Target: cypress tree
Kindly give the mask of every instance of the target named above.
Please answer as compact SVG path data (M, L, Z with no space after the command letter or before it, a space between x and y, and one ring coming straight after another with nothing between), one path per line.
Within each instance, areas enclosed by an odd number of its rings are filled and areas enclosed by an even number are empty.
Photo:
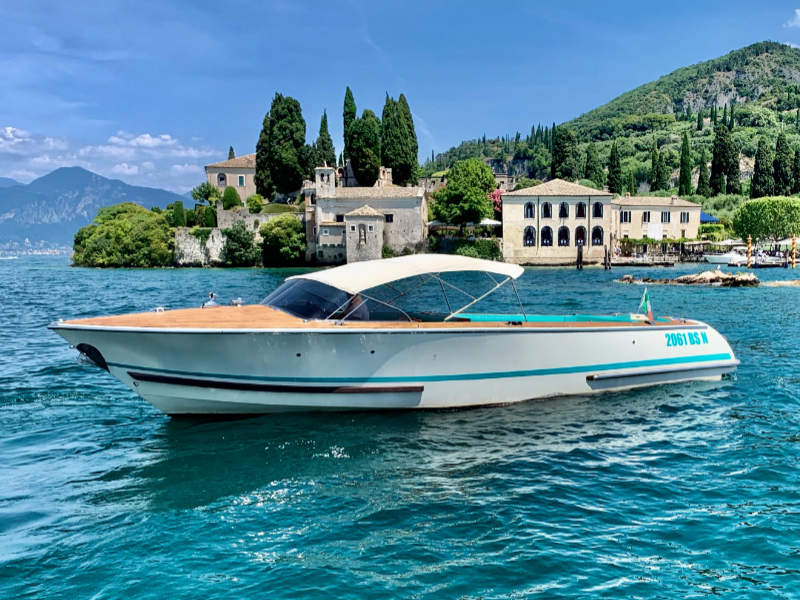
M797 109L796 121L796 125L800 130L800 108Z
M757 151L755 157L754 172L751 180L750 193L750 198L756 198L773 195L774 184L771 155L765 139L761 137L758 142Z
M346 159L350 157L350 144L349 131L350 127L356 118L357 110L353 95L351 89L347 85L343 107L343 132L344 142L343 159Z
M658 157L657 176L657 189L661 190L665 190L669 188L669 182L671 174L671 168L667 165L664 153L660 153Z
M371 110L364 110L361 117L352 122L350 129L351 152L350 157L354 174L360 186L372 187L379 177L381 152L380 143L381 124L376 115Z
M724 107L722 122L723 125L728 126L727 103Z
M712 127L716 127L717 123L717 108L715 104L711 109L711 121Z
M264 197L268 202L272 200L274 190L267 160L270 144L269 136L270 122L270 115L268 111L263 120L262 127L256 147L256 170L254 178L256 186L257 193Z
M382 115L381 128L381 147L382 165L392 169L393 182L399 185L406 185L411 179L417 163L415 154L412 159L411 138L407 126L407 121L401 113L399 103L387 95Z
M792 185L792 194L796 194L800 193L800 150L796 149L793 155L793 159L792 178L793 182Z
M315 143L316 157L319 164L314 166L321 166L325 165L332 166L336 165L336 155L333 143L329 131L326 111L324 110L321 119L318 137Z
M584 178L592 181L600 187L602 187L604 182L604 170L595 144L590 142L587 147L585 168L584 173Z
M577 179L580 173L579 164L579 157L576 134L569 128L562 127L557 129L553 146L553 150L551 166L551 173L554 178L561 178L570 181Z
M726 194L741 194L741 179L739 161L739 149L724 122L721 127L726 133L726 189Z
M683 196L693 195L693 190L691 182L691 173L692 169L688 134L684 132L681 148L680 161L679 184L678 194Z
M304 156L306 126L299 103L296 99L276 93L270 109L267 145L266 164L274 189L281 193L289 193L299 189L307 172ZM271 190L261 195L271 199Z
M728 165L728 156L730 131L725 127L715 126L715 135L712 147L712 155L710 181L710 187L713 195L717 195L725 193L725 177Z
M659 189L659 154L656 140L654 138L651 151L651 162L649 179L650 191L657 191Z
M776 195L790 195L793 183L792 178L792 159L790 150L784 133L782 131L778 136L775 151L773 165L773 174L774 188L773 193Z
M628 171L628 173L626 190L631 196L635 195L636 187L634 174L632 169Z
M235 158L235 154L233 146L229 146L228 159L229 160L233 159Z
M608 170L608 189L611 194L621 194L623 191L623 176L617 141L612 144L609 161Z
M728 126L731 131L734 129L735 123L735 117L734 115L735 105L733 102L731 105L729 121Z
M408 101L402 92L398 97L397 104L398 117L404 122L407 141L404 145L405 153L403 162L404 168L399 179L394 181L401 185L406 185L410 183L417 184L416 175L417 171L419 147L414 125L413 118Z
M702 131L704 126L703 115L702 107L698 112L697 117L697 129L698 131Z
M698 164L698 183L696 191L697 194L705 197L710 197L712 193L711 187L710 186L709 173L707 165L707 158L705 150L702 150L699 163Z

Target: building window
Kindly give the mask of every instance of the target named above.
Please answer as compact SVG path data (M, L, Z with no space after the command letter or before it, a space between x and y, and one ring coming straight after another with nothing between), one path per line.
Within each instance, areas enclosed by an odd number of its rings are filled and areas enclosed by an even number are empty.
M224 187L227 183L226 174L224 173L219 173L218 176L218 186Z
M586 218L586 204L582 202L579 202L576 207L576 218Z
M523 245L526 247L531 247L535 246L535 241L536 243L535 237L536 237L534 228L530 226L525 228L523 238Z
M393 221L393 214L388 213L384 215L385 222L388 223L392 223Z
M662 211L661 214L661 222L664 223L670 223L670 211Z
M374 226L372 225L368 225L368 230L369 232L373 232L374 230Z
M569 217L569 208L567 203L566 202L562 202L561 204L560 202L559 213L559 218L563 219Z
M546 202L542 204L541 209L541 213L540 213L542 218L551 218L552 216L552 208L550 202Z
M586 244L586 228L582 226L576 227L575 236L575 246L582 246Z
M629 210L623 210L621 211L620 212L620 223L630 223L631 221L631 211Z
M244 187L245 185L245 176L243 175L239 175L238 178L238 186L240 187Z
M548 226L544 226L541 231L541 243L540 241L541 246L553 246L553 238L552 229Z
M335 217L335 221L338 223L340 223L344 222L344 215L342 214L337 214Z
M329 229L325 228L323 228L322 231L322 235L329 235Z
M650 211L643 211L642 216L642 222L645 223L650 223Z
M570 242L570 232L569 228L565 226L561 226L558 230L558 245L562 247L569 246Z
M689 221L689 212L687 211L682 211L680 214L680 222L683 223L688 223Z
M595 226L592 230L592 246L603 246L603 229L599 226Z
M593 218L602 218L603 216L603 204L600 202L595 202L593 205L593 215L592 213Z
M355 232L356 230L356 226L353 224L350 225L350 230L351 232Z
M535 215L534 206L532 202L529 202L525 204L524 211L524 218L528 219L532 219Z

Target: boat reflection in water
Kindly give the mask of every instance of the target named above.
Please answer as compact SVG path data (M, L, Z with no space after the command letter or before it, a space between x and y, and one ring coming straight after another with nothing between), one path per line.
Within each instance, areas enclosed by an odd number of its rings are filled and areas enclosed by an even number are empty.
M511 403L535 398L604 392L687 380L717 380L739 364L726 340L707 323L663 316L650 322L645 315L527 315L518 294L519 314L476 313L469 310L508 283L511 287L524 270L516 265L449 255L414 255L383 260L361 262L290 277L259 305L211 307L60 321L50 327L146 400L168 414L243 414L330 409L448 408ZM485 285L478 291L466 292L447 279L451 273L481 273ZM441 299L442 311L433 312L414 307L414 299L424 298L427 307L433 288Z

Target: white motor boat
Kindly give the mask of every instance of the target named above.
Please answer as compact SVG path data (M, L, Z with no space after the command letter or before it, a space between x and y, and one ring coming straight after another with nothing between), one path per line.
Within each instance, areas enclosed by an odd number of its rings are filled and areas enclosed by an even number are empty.
M747 259L742 253L732 250L725 253L707 253L703 255L705 261L711 264L729 265L738 261Z
M700 321L663 317L651 321L639 314L604 316L578 315L527 315L520 300L518 314L482 314L467 311L509 282L516 295L514 280L524 273L520 266L451 255L414 255L356 263L290 277L260 304L186 309L60 321L50 327L94 362L167 414L244 414L327 409L430 409L502 404L561 395L588 394L690 380L718 380L739 365L730 346L714 328ZM478 272L490 289L471 295L448 280L461 272ZM424 289L425 304L430 302L430 285L447 309L439 313L415 311L404 304ZM461 307L454 304L458 296L467 300Z

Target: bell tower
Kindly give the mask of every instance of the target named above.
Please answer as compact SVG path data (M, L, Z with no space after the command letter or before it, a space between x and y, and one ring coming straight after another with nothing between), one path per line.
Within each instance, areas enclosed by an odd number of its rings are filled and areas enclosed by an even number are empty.
M335 171L334 167L325 166L315 168L315 176L316 198L332 198L336 196L336 184Z

